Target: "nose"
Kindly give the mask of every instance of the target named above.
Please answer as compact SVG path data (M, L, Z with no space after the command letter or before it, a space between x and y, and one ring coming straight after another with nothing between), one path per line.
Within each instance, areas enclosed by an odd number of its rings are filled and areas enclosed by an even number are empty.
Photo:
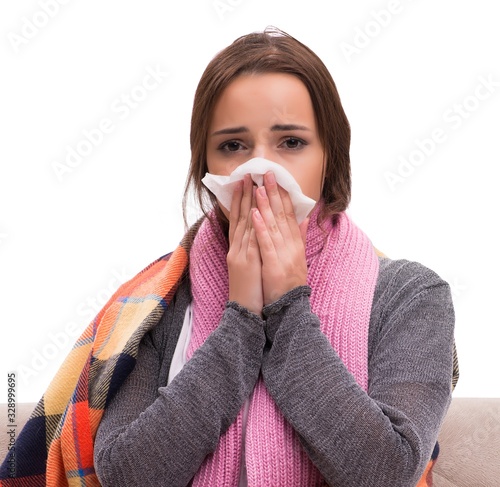
M257 138L254 148L252 152L252 157L259 157L264 158L269 160L273 160L273 155L272 150L270 146L269 135L263 131L262 131Z
M272 160L272 155L271 157L269 151L263 150L255 150L253 154L252 153L252 157L258 157L263 158L268 160Z

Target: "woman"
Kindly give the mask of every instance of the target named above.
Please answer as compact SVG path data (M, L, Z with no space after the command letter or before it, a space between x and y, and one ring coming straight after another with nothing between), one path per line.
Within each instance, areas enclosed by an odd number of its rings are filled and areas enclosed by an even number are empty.
M318 202L307 219L298 225L290 196L276 181L273 171L265 173L263 186L255 190L249 175L235 187L229 212L211 193L204 222L192 231L195 236L189 248L189 270L159 322L140 342L136 365L107 406L95 438L94 455L95 468L101 485L182 486L190 485L239 486L425 486L438 432L450 401L452 384L454 316L449 286L433 272L418 263L379 257L366 237L345 214L350 198L349 125L332 78L323 63L311 50L281 31L268 30L239 38L211 61L202 76L195 96L191 129L192 158L186 190L193 187L203 207L207 191L201 181L205 174L226 175L255 156L283 165L299 184L303 193Z

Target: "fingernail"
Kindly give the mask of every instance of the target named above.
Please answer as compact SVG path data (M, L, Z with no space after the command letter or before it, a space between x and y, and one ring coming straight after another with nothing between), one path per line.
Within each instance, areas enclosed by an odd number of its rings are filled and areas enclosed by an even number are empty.
M258 209L254 209L254 213L255 217L259 220L262 220L262 218L259 210Z
M266 197L267 197L266 191L264 186L262 186L257 189L257 190L261 196L265 198Z
M276 179L274 173L271 171L270 171L266 173L267 182L271 184L272 184L276 182Z

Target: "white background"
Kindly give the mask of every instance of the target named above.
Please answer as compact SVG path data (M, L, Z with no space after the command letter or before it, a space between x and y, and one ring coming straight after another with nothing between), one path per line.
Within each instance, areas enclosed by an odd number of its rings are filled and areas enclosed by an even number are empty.
M0 14L0 125L0 324L1 328L0 391L7 390L7 371L18 371L18 401L37 401L75 340L93 316L92 306L100 307L118 284L158 257L173 249L182 236L181 198L189 160L189 123L194 91L205 66L215 54L239 36L275 24L313 49L325 61L335 80L352 128L353 196L349 214L379 248L391 257L413 259L435 270L452 285L456 314L456 338L462 375L455 396L500 396L498 349L499 258L498 201L500 102L500 38L496 1L418 0L348 2L236 0L163 1L71 0L44 17L41 1L2 2ZM84 131L95 130L104 118L114 127L80 162L58 179L52 163L64 164L68 150L85 140ZM124 112L122 94L141 94L140 87L148 68L168 73L132 111ZM440 142L426 145L427 155L414 153L417 139L423 141L441 129ZM385 175L400 171L404 176L391 188ZM400 156L419 165L400 167ZM395 12L389 16L376 13L390 8ZM489 78L489 89L476 87Z

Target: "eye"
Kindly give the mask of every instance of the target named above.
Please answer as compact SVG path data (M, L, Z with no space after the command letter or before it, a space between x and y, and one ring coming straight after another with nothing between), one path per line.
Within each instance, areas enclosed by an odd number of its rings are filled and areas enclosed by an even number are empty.
M239 150L243 147L241 143L237 142L238 141L230 140L232 141L228 141L221 144L218 149L222 151L229 152L235 152Z
M284 146L288 149L295 150L303 148L303 146L307 145L307 143L301 139L294 137L289 137L280 145L286 145Z

